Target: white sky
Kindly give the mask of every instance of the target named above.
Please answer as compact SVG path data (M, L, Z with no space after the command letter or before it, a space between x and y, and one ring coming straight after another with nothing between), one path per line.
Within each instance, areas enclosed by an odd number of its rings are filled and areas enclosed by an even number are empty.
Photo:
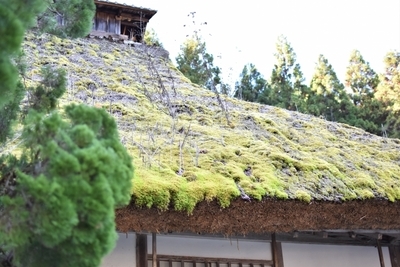
M383 71L383 59L385 54L392 50L400 51L400 0L257 0L238 1L216 0L188 0L184 1L172 0L118 0L126 3L158 10L157 14L152 18L148 26L154 29L165 47L170 53L170 58L174 60L188 32L188 28L182 25L193 25L188 13L196 11L195 18L197 25L203 22L208 24L200 27L208 48L208 52L214 55L216 65L222 68L224 81L232 85L238 79L244 64L253 62L265 78L269 79L274 63L275 44L279 35L284 35L292 45L297 56L297 60L309 83L319 54L323 54L333 66L339 78L344 82L345 72L352 49L358 49L375 71L379 73Z

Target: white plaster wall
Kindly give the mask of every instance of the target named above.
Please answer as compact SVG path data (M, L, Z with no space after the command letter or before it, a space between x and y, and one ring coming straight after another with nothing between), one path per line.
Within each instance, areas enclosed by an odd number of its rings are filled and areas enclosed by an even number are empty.
M108 255L104 258L102 262L101 267L136 267L136 235L133 233L124 234L126 233L118 233L118 240L115 249Z
M356 246L324 245L307 244L287 243L282 243L282 248L285 267L318 267L322 266L327 267L372 267L380 267L379 257L377 248L373 247ZM384 257L385 266L391 266L389 252L387 247L383 247L382 249Z

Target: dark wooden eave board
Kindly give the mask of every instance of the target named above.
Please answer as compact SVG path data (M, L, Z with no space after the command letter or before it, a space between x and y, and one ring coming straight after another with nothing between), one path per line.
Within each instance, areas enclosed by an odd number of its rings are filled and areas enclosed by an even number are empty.
M277 243L278 242L300 243L317 244L344 245L367 246L377 246L377 235L367 235L364 230L363 233L357 233L353 238L351 233L351 231L342 230L333 232L325 231L310 231L286 233L275 233ZM211 238L224 239L228 238L233 241L236 240L249 240L267 242L272 241L272 233L257 234L251 233L244 235L232 235L228 236L221 234L206 234L186 232L184 233L159 233L158 236L168 235L172 237L182 237L207 238ZM393 231L388 232L382 231L382 238L380 241L382 247L394 246L391 241L394 235L400 236L400 231L395 232ZM324 232L327 234L325 238Z

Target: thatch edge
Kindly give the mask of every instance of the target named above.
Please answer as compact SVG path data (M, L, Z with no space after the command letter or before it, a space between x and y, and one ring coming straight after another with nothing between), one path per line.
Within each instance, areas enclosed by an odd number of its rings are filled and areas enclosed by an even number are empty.
M399 230L400 202L390 202L386 200L356 200L339 203L324 201L306 203L298 200L285 200L265 199L261 201L255 201L247 202L237 198L228 208L221 208L217 201L208 202L204 201L198 204L191 215L171 209L166 211L161 211L155 208L141 208L132 203L128 206L117 210L116 215L117 230L123 232L135 231L162 232L166 233L177 232L187 232L207 234L244 235L249 233L288 232L310 230L320 231L338 229L354 230L358 229L379 230Z

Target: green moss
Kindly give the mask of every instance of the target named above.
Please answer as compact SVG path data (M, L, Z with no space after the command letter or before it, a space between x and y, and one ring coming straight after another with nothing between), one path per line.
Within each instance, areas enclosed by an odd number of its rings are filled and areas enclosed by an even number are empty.
M363 173L358 172L356 175L357 178L353 180L353 187L356 188L367 188L374 189L377 187L375 183L372 178L368 176Z
M279 199L283 199L282 200L288 199L288 195L287 193L283 191L278 190L275 192L275 196Z
M100 46L101 45L92 43L90 44L89 45L90 49L91 48L95 51L99 51L100 50Z
M385 194L389 201L393 202L396 200L400 199L400 187L398 186L388 186L383 189L383 187L381 190L377 191L384 196Z
M117 48L115 49L114 50L112 53L114 56L118 58L121 57L120 49Z
M269 154L269 159L273 161L281 162L282 163L281 166L286 166L291 165L293 164L295 160L294 161L291 157L284 153L276 152L271 152L273 153Z
M114 55L115 54L109 53L101 53L101 56L106 64L110 64L111 65L116 59Z
M133 180L133 197L135 202L138 206L151 207L156 207L162 210L168 209L171 199L171 195L178 191L179 181L176 177L173 180L173 176L168 172L163 172L166 176L171 178L171 180L165 180L165 181L157 179L159 172L152 170L148 170L143 174L143 169L139 168L136 171L135 177Z
M229 177L233 179L235 182L247 179L247 177L244 172L244 170L245 168L240 165L242 164L235 164L234 162L230 162L226 164L226 171Z
M370 189L355 189L355 192L358 198L363 199L367 199L374 198L374 194L372 190Z
M251 198L258 199L268 197L280 199L296 199L307 202L317 199L332 200L341 199L345 201L378 197L393 201L400 200L400 149L398 141L371 136L365 141L365 132L355 128L280 109L223 97L228 107L230 123L229 126L214 93L191 83L178 72L169 60L166 64L156 57L151 58L157 67L169 98L160 92L160 84L148 67L145 55L129 47L119 44L88 39L74 40L62 40L46 35L39 37L27 36L25 50L30 59L28 73L32 78L27 82L34 87L42 64L52 64L67 67L69 75L70 90L61 101L60 106L74 100L81 101L78 96L84 93L91 99L90 83L98 88L94 91L95 105L110 111L118 121L120 138L133 156L136 172L133 181L132 197L137 205L145 207L156 207L163 210L171 208L191 213L200 201L217 201L223 207L227 207L231 201L240 195L236 183L240 185ZM179 112L174 119L169 114L168 103L172 103ZM179 145L185 138L185 145L181 151ZM170 74L174 77L172 84Z
M194 172L190 171L185 171L182 175L182 177L185 177L188 182L193 181L194 181L197 179L197 175Z
M286 186L286 184L281 180L277 178L279 177L273 176L262 182L262 184L266 191L266 195L272 197L283 198L287 199L287 195L284 190Z
M307 192L303 190L298 190L295 192L295 196L297 200L298 199L302 201L304 201L308 203L310 202L312 198L311 199L311 195Z
M94 57L98 57L98 55L96 51L92 49L89 49L88 52L90 56Z
M174 195L173 200L174 204L174 208L179 211L187 211L190 215L194 209L197 203L203 200L205 195L201 194L201 190L198 190L198 185L196 186L191 184L187 184L185 183L180 186L177 193Z
M54 35L51 35L50 38L51 43L53 43L55 45L59 45L61 44L63 40L60 38Z
M213 124L213 120L212 119L205 116L199 115L201 116L197 116L197 118L196 118L200 125L207 126L209 126Z

